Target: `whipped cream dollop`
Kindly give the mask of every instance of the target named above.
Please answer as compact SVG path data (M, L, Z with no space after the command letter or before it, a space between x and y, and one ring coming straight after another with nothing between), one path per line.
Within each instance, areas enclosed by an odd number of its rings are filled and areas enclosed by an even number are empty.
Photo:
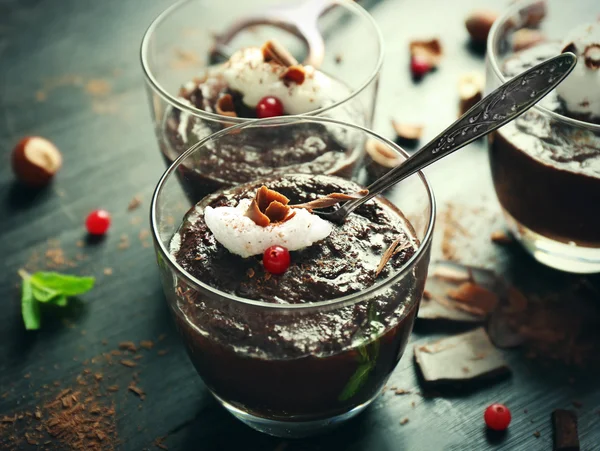
M250 47L235 52L224 66L223 75L230 88L242 93L244 103L250 107L256 107L261 98L268 96L275 96L283 103L285 113L293 115L307 113L323 106L324 95L332 86L331 79L321 72L316 70L311 66L304 66L306 75L303 84L290 83L286 85L280 78L286 70L285 66L274 65L264 61L262 50L258 48Z
M576 54L578 61L576 66L566 79L556 88L558 96L562 99L568 111L573 113L600 117L600 22L581 26L573 30L563 42L563 51L570 51Z
M264 227L257 225L250 217L244 216L251 203L250 199L241 200L236 207L223 206L214 208L209 206L205 208L204 213L205 223L213 234L218 242L231 252L245 258L264 253L265 250L274 245L279 245L285 247L290 251L297 250L307 247L327 237L332 231L331 223L308 211L300 208L294 209L295 215L289 219L282 222L274 223Z

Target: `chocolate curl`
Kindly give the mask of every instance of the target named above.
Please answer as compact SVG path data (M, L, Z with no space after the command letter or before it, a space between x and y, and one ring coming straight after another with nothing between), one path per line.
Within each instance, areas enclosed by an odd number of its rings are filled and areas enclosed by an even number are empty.
M263 185L257 192L248 209L244 215L248 217L261 227L265 227L273 223L280 223L288 220L295 216L295 212L292 212L289 205L288 207L289 199L280 193L269 189Z
M262 227L267 227L270 223L269 217L261 212L258 203L256 199L253 199L248 209L244 215L251 219L258 225Z
M368 194L368 190L362 190L357 193L352 194L336 193L332 193L322 198L319 198L302 204L290 205L291 208L302 208L311 211L314 209L320 209L330 207L335 205L341 202L352 200L356 200L361 198Z
M262 47L262 52L264 61L267 62L272 61L276 63L286 67L290 67L298 64L298 62L288 50L276 40L268 40Z

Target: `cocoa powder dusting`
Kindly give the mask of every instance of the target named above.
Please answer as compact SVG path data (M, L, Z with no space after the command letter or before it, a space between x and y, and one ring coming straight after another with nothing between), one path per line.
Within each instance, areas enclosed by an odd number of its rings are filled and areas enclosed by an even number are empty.
M76 388L67 388L60 391L45 402L41 402L31 413L27 411L0 418L0 449L14 450L22 449L22 445L26 443L32 446L46 446L54 450L59 444L61 449L68 449L80 451L116 450L119 443L117 432L114 402L106 398L98 378L90 372L83 372L78 377ZM86 384L78 383L82 381Z
M112 355L118 356L129 353L135 353L134 360L144 350L151 350L155 342L148 340L141 340L139 347L133 341L124 341L118 344L120 349L114 349L101 355L83 361L83 369L72 380L71 386L62 389L60 380L50 385L43 385L39 391L31 391L36 406L20 411L0 415L0 449L13 451L28 449L27 445L39 447L35 449L66 449L78 451L118 450L120 444L117 432L115 402L119 387L112 382L105 382L112 379L109 372L105 374L102 370L108 369L103 365L113 366ZM146 393L139 385L139 373L133 372L131 381L127 389L144 401ZM128 367L134 367L138 365L131 360L124 359L119 362ZM10 392L6 392L2 397L6 398ZM167 449L164 444L161 449Z

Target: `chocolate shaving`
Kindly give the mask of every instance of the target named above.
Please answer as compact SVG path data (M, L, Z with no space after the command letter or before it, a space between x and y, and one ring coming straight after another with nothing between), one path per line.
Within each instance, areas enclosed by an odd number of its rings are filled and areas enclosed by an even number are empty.
M288 50L276 40L268 40L262 47L262 52L264 61L268 62L272 61L278 64L282 65L286 67L290 67L298 64L298 62Z
M144 400L146 395L145 392L132 381L129 385L128 388L128 390L140 397L141 400Z
M592 44L587 46L583 54L586 67L592 70L596 70L600 69L600 44Z
M441 43L437 38L429 40L417 40L411 41L409 45L410 53L412 57L417 57L427 62L432 67L437 67L441 59L443 53Z
M302 208L311 211L314 209L320 209L330 207L342 202L350 200L356 200L361 198L368 194L368 190L365 189L353 194L336 193L332 193L322 198L320 198L304 203L300 204L290 205L291 208Z
M302 65L294 65L287 68L285 72L280 77L284 82L285 85L288 86L293 83L300 85L305 81L306 75L306 71Z
M424 127L422 124L412 124L402 123L392 119L392 125L396 133L399 138L411 141L415 141L421 138Z
M378 277L386 265L390 260L393 256L397 254L403 250L411 247L410 243L406 243L401 247L399 247L404 237L401 236L394 241L386 250L382 256L376 271L376 277Z
M237 112L236 114L233 101L233 97L229 94L225 94L218 98L216 105L216 109L217 113L224 116L233 117L237 117Z
M262 186L257 192L255 197L252 201L250 206L246 212L245 215L254 221L258 226L265 227L272 223L284 222L292 218L295 214L288 205L289 199L283 195L273 190L268 189L266 186Z

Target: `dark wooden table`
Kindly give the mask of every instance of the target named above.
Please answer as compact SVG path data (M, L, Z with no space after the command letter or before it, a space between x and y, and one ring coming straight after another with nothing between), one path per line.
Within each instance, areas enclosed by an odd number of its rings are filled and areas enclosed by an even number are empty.
M93 1L1 0L0 5L0 188L0 248L3 264L0 282L0 416L30 410L46 395L51 396L55 380L63 387L72 384L88 359L115 348L123 341L153 340L155 348L143 351L135 369L116 364L101 368L106 380L122 387L114 396L121 450L156 449L155 438L164 437L169 450L198 449L296 450L312 449L427 450L503 449L548 450L552 448L551 410L572 407L572 400L582 401L578 411L583 450L600 449L600 387L597 373L558 366L547 367L517 351L506 352L514 374L504 381L464 393L425 398L418 395L419 385L412 357L412 343L422 343L449 332L418 324L406 354L389 382L414 393L402 397L386 392L360 417L330 435L303 441L285 441L254 432L234 419L211 398L189 361L171 321L162 293L148 230L148 209L151 193L164 168L152 130L138 54L142 33L153 18L171 2L167 0L139 2L116 0ZM438 0L373 0L364 2L381 27L387 45L375 129L392 138L390 117L426 123L425 140L432 137L457 116L457 82L462 71L483 70L483 56L471 49L462 23L468 11L484 2L469 0L442 2ZM441 257L440 244L449 212L471 234L455 240L457 259L495 269L525 289L552 292L582 279L539 266L517 246L500 247L489 242L490 232L503 226L491 183L484 143L476 143L427 171L434 185L440 210L435 255ZM26 333L21 322L17 268L55 269L97 276L97 287L84 297L85 303L54 317L46 317L41 331ZM64 154L64 167L52 186L40 192L28 192L14 182L9 162L11 148L24 135L42 135L54 141ZM446 52L440 69L416 85L409 78L407 46L411 37L440 35ZM510 405L514 420L506 436L497 437L486 434L482 418L484 406L497 401ZM100 206L113 212L113 226L105 240L94 243L85 242L84 219L89 211ZM126 389L134 372L140 373L138 385L148 394L143 402ZM135 211L127 211L133 195L139 195L143 203ZM598 277L586 277L587 282L599 286ZM410 419L406 425L399 425L404 416Z

